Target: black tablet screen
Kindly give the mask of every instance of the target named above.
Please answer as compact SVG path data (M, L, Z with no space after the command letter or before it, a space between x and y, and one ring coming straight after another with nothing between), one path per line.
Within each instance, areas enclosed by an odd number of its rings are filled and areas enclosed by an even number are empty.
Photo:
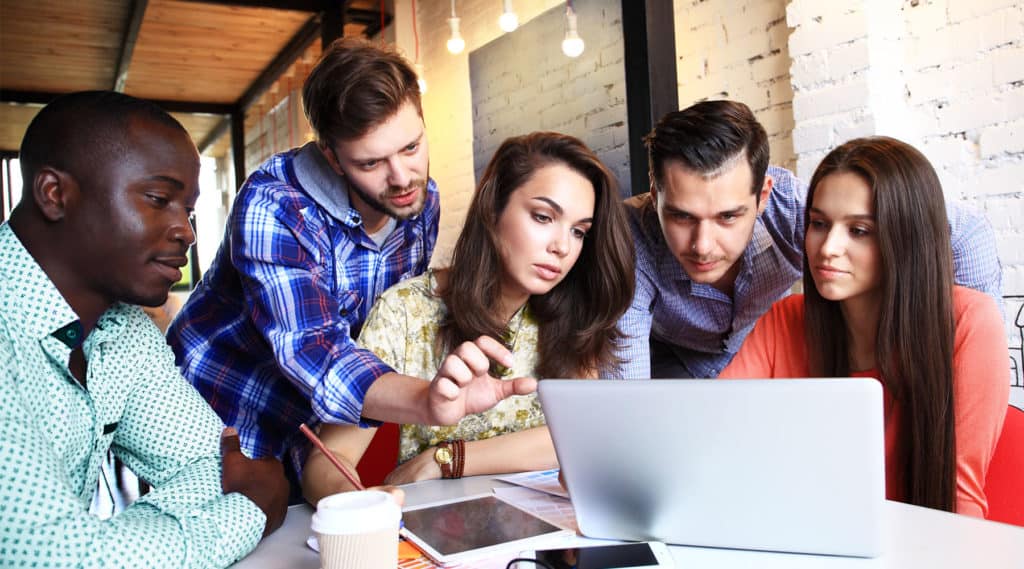
M443 555L451 555L467 551L554 532L561 529L492 496L488 496L470 500L451 503L403 512L404 527Z

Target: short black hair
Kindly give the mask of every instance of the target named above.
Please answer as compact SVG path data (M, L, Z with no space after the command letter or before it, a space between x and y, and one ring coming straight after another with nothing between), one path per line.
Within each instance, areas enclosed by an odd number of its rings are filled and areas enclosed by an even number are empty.
M94 170L95 166L124 156L128 149L125 142L129 125L133 118L142 118L177 129L188 135L186 129L172 116L154 103L114 91L80 91L59 96L43 108L31 121L22 140L19 156L23 181L28 186L43 166L50 166L66 172L79 179Z
M670 112L660 119L656 126L643 140L648 150L649 166L656 183L661 186L665 162L675 160L688 170L712 178L722 173L724 166L741 157L745 157L753 177L752 193L758 194L763 184L769 160L769 147L766 132L747 105L739 102L726 100L700 102L682 110Z

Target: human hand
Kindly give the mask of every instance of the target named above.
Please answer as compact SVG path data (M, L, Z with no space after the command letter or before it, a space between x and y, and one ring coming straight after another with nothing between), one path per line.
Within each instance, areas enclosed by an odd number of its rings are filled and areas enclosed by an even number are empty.
M289 483L285 477L281 462L273 458L250 459L241 452L238 432L229 426L222 431L221 440L222 470L222 489L225 494L237 491L248 498L265 513L267 519L263 535L264 538L278 528L283 522L287 512L289 492Z
M384 482L387 485L400 485L425 480L441 479L441 472L440 467L434 459L434 453L437 448L431 447L416 456L396 467L386 478Z
M430 423L434 425L454 425L466 415L483 412L509 396L530 394L536 390L537 383L535 378L517 378L505 381L493 377L489 374L490 360L494 360L506 367L513 367L513 358L511 352L496 340L483 335L474 341L461 344L446 357L430 385L428 396Z
M380 486L375 486L367 488L369 490L376 490L388 493L400 507L404 506L405 493L403 489L390 485L382 485Z

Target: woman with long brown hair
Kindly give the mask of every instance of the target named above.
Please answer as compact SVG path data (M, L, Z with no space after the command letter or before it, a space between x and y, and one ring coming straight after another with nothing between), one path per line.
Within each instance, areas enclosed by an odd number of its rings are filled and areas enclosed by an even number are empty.
M793 295L777 303L762 317L722 377L871 377L881 380L885 394L887 497L913 504L983 517L987 510L984 486L988 465L1000 433L1009 395L1008 371L1005 365L1007 343L1000 312L994 301L983 293L954 285L949 229L940 182L928 160L909 144L887 137L853 139L830 152L818 167L809 185L804 260L804 295Z
M402 374L431 378L446 353L466 341L485 335L498 339L511 350L514 360L509 367L493 365L490 373L496 377L593 377L616 364L614 350L620 337L616 323L632 301L634 277L633 250L614 176L579 139L557 133L538 132L505 140L489 163L476 190L449 267L403 281L386 292L374 306L358 340ZM553 468L558 464L536 394L511 397L487 412L466 417L456 426L402 425L398 467L385 482L395 484L435 478ZM352 426L324 425L320 436L336 455L351 466L357 464L376 430ZM309 501L353 487L314 449L303 471L304 492Z

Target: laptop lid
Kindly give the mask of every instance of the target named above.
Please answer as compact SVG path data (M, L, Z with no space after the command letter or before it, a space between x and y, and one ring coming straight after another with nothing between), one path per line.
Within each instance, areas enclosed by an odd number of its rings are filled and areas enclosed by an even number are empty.
M881 553L881 515L885 497L883 395L879 382L861 378L836 379L708 380L544 380L539 383L539 395L581 533L596 538L663 541L674 544L872 557Z

